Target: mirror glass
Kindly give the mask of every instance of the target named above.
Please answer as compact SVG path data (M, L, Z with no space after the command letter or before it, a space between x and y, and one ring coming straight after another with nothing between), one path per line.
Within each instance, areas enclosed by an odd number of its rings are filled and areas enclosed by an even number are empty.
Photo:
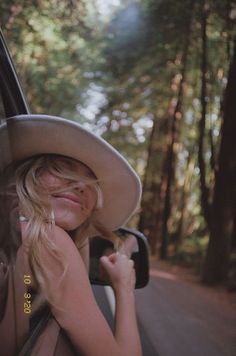
M111 254L118 252L126 255L126 256L134 261L134 267L136 275L136 288L141 288L145 286L148 282L148 248L146 238L139 232L130 229L123 228L116 231L116 235L120 238L119 247L115 246L112 242L99 236L92 238L90 242L90 264L89 273L91 284L109 285L109 282L103 272L100 265L100 258L103 256L108 256Z

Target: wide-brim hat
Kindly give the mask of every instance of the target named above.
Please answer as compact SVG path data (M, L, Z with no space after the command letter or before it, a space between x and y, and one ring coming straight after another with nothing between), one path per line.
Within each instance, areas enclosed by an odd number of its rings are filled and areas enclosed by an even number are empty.
M103 195L103 207L95 211L95 218L109 229L114 230L124 225L128 221L135 211L139 202L141 194L141 188L140 179L127 161L121 156L117 150L100 137L92 133L76 122L54 116L42 115L20 115L7 119L4 124L0 126L1 169L13 162L19 162L27 158L41 154L57 154L73 158L85 164L92 170L98 179Z

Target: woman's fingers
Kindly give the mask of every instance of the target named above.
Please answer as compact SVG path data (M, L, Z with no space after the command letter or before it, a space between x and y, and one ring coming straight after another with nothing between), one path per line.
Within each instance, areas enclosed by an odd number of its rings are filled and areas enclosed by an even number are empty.
M126 255L119 253L115 253L108 256L103 256L100 260L102 269L105 274L110 282L114 289L121 288L129 289L133 289L135 282L134 261L130 260Z

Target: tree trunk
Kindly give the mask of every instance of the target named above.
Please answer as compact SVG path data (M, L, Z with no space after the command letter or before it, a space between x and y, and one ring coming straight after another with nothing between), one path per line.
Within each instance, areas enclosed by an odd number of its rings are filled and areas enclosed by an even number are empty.
M201 199L201 205L204 218L209 229L210 219L209 191L206 182L206 169L204 157L204 137L205 133L206 113L207 108L206 95L207 95L206 88L207 82L206 78L207 72L207 37L206 33L208 12L208 8L204 0L203 0L202 9L202 52L201 71L202 75L201 96L201 108L202 106L201 118L199 122L199 140L198 144L199 148L198 153L198 160L200 172L200 177Z
M189 45L190 41L191 17L190 17L188 26L186 43L183 52L181 80L179 86L179 90L177 100L172 119L171 129L169 134L170 138L170 143L168 147L166 157L164 162L162 179L161 188L160 192L161 194L160 198L164 198L164 204L162 218L162 226L160 258L165 259L167 258L168 238L168 222L171 212L171 188L175 171L175 157L174 146L177 140L179 133L180 120L182 116L181 112L184 90L185 77L187 65L187 58Z
M141 205L141 212L139 222L139 230L143 231L148 238L152 255L156 253L156 247L157 243L158 231L153 232L157 217L159 205L156 202L159 197L159 181L157 181L159 178L156 172L159 172L157 159L162 155L162 146L157 139L157 135L159 137L160 133L165 127L161 127L156 117L154 119L153 125L149 140L148 154L147 161L143 183L143 195Z
M236 39L235 39L233 60L230 67L227 86L225 91L224 110L224 117L222 129L222 137L219 158L219 167L216 173L216 178L212 208L210 231L210 237L204 269L203 278L204 283L213 284L223 281L226 277L229 258L231 241L232 235L235 230L234 223L236 195L236 135L236 102L235 98L236 88Z
M195 165L194 163L194 159L192 158L192 154L193 153L189 152L188 160L187 161L185 178L181 196L179 210L181 214L175 236L176 236L175 241L175 252L177 252L181 246L183 241L183 237L186 231L185 232L186 228L187 207L188 197L191 181L193 174Z

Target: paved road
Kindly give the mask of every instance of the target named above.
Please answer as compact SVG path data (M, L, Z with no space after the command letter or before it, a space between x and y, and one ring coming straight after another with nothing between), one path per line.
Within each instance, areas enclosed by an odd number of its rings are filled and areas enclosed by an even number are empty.
M216 298L213 290L199 285L180 280L174 274L158 269L152 268L150 283L146 288L136 291L137 312L141 331L144 351L144 356L236 356L236 308L234 309L232 304L228 304L225 300L221 299L221 295Z

